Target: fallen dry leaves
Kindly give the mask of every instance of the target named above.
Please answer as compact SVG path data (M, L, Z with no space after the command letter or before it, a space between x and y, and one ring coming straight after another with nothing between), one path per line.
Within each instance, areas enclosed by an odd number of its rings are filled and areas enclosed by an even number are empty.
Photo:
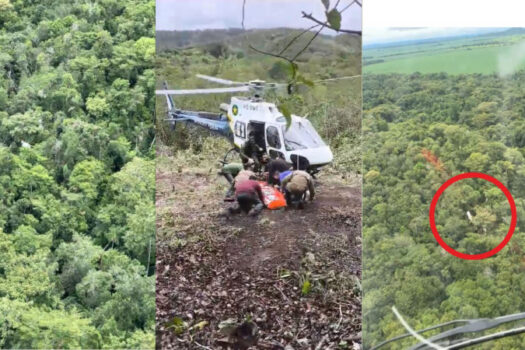
M214 174L183 172L158 172L157 180L157 348L169 349L359 349L361 341L361 293L360 288L361 266L361 194L359 188L342 185L321 177L316 199L303 210L265 211L257 219L242 215L228 219L217 215L227 204L221 200L226 187Z

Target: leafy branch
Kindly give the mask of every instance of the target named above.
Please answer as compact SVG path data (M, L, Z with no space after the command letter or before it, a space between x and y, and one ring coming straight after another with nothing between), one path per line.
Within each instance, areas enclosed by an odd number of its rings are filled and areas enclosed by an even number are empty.
M336 10L341 0L338 0L336 4L333 9L329 10L329 0L321 0L325 8L325 12L327 19L325 22L313 17L312 13L308 14L302 10L303 17L308 19L320 25L324 25L328 28L332 29L338 32L349 33L349 34L362 35L361 31L353 30L341 29L341 21L342 17L341 14L354 4L356 4L360 7L363 7L360 1L354 0L341 10Z
M330 0L321 0L325 10L326 20L322 21L303 11L302 12L303 17L316 23L294 36L288 42L278 53L263 50L254 46L247 38L246 33L245 21L246 9L246 0L243 0L241 25L245 34L245 38L249 48L258 53L283 60L289 65L290 78L288 81L288 93L292 94L297 83L301 83L308 86L314 86L313 82L298 74L298 67L296 60L310 47L313 42L319 35L323 29L328 28L337 32L346 33L356 35L361 35L361 31L341 29L342 13L355 4L361 7L363 5L358 0L354 0L342 9L337 10L341 0L337 0L334 7L330 9ZM305 34L310 32L315 29L315 33L301 49L290 58L285 54L295 42ZM289 106L284 101L279 108L287 120L288 127L291 121L291 115Z
M303 17L313 21L315 24L296 35L277 53L263 50L255 47L252 43L247 40L249 47L255 52L284 60L290 64L292 74L289 83L295 82L297 77L297 65L295 62L300 56L312 43L318 36L323 29L328 28L339 32L357 35L361 35L361 31L341 29L341 25L342 13L355 4L362 6L362 5L359 1L355 0L351 2L341 10L337 9L341 0L337 1L334 7L331 10L329 0L321 0L325 8L326 17L326 21L321 21L312 15L302 11ZM291 58L284 55L285 53L300 37L316 28L319 28L305 46L301 49ZM246 7L246 0L243 0L241 26L246 33L245 21Z

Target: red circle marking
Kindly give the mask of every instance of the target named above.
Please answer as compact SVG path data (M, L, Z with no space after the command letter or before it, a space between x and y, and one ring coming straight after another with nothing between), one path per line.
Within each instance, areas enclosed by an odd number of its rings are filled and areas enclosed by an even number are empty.
M442 248L452 255L462 259L471 260L480 260L490 257L500 251L510 240L514 232L517 220L516 206L513 197L509 191L501 182L494 178L483 173L473 172L458 174L446 181L437 191L432 200L429 211L429 219L432 232L435 238ZM435 220L435 209L438 201L443 192L451 185L463 179L467 179L469 178L480 178L490 182L499 188L505 195L509 203L511 210L511 222L508 232L502 242L497 246L491 250L484 253L476 254L467 254L459 252L447 245L441 237L436 227Z

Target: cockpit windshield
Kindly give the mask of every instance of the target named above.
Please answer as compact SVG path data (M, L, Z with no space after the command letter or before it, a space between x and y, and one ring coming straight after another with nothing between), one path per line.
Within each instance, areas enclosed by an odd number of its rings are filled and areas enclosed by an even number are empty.
M326 145L308 120L293 120L289 128L287 130L285 125L282 126L282 130L284 138L285 147L287 151L300 150L298 149L316 148L321 147Z

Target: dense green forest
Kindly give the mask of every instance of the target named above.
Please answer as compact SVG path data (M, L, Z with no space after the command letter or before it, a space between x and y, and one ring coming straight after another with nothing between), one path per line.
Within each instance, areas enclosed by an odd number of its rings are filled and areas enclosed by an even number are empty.
M413 328L418 329L452 320L499 316L525 311L525 270L523 224L525 209L525 71L520 71L507 78L491 75L404 74L366 75L364 81L364 117L363 121L364 159L363 231L364 236L363 287L365 292L363 310L365 348L406 332L390 309L395 305ZM468 171L484 172L500 180L512 193L518 209L518 224L510 244L494 257L479 261L465 261L452 256L439 247L430 230L428 212L432 196L449 177ZM447 189L439 201L436 213L437 228L444 239L452 248L470 254L485 252L495 247L505 237L510 221L509 204L501 191L486 181L463 180ZM523 349L525 337L517 336L477 346L476 349ZM414 338L392 345L391 349L403 349L416 342Z
M0 0L0 348L154 348L155 289L154 282L155 240L153 118L154 94L154 0L62 0L50 1Z

